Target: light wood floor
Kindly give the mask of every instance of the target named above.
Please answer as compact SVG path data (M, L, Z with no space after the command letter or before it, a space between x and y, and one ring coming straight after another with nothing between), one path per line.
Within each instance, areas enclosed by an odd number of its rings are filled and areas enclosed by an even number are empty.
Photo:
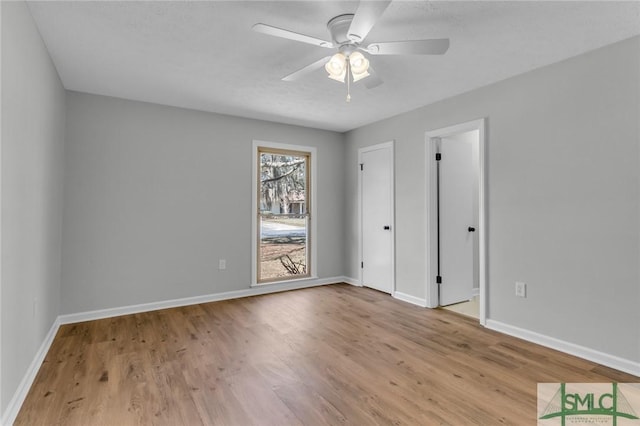
M16 425L250 425L395 424L419 425L446 424L455 425L536 424L536 382L637 382L639 378L479 327L476 320L452 312L415 307L373 290L341 284L282 293L185 307L68 325L61 327L18 416Z

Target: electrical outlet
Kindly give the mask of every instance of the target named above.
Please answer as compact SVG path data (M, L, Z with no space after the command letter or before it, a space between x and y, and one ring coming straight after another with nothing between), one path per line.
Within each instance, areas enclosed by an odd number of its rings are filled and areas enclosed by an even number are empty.
M515 295L518 297L526 298L526 284L523 282L516 282L515 285Z
M224 259L219 259L219 270L225 270L226 268L226 260Z

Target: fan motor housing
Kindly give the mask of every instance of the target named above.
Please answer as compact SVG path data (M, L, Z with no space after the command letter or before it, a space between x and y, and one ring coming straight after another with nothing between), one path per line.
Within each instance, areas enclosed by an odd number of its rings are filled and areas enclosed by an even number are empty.
M354 41L348 37L348 31L354 16L354 14L344 14L335 17L328 21L327 26L329 32L331 36L332 41L336 46L351 45L355 45Z

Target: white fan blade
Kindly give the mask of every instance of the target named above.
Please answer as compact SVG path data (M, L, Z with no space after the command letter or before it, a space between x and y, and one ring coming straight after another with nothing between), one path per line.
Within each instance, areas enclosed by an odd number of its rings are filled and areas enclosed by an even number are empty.
M367 69L370 75L362 80L364 84L368 89L372 89L382 84L384 82L383 81L378 75L372 67L371 66Z
M390 4L391 0L370 1L362 0L360 3L352 21L347 34L350 39L356 42L360 42L364 40L379 18Z
M450 44L449 39L429 39L427 40L401 41L395 42L390 42L374 43L367 46L366 51L373 55L435 55L444 54L448 49Z
M331 56L327 56L323 58L309 65L308 65L301 69L282 78L283 81L294 81L299 79L316 70L321 68L330 60Z
M313 37L268 25L267 24L257 23L252 28L254 31L273 36L292 40L314 45L321 47L331 48L334 46L331 42L319 39Z

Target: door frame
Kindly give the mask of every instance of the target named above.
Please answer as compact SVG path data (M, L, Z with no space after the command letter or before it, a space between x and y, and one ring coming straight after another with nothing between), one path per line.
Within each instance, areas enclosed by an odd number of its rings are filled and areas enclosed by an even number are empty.
M438 129L427 131L425 135L425 163L426 191L425 222L426 238L425 242L426 258L425 266L426 280L426 297L427 307L432 308L438 307L438 285L436 281L437 250L436 243L437 228L436 193L436 178L435 155L437 151L437 143L440 139L461 133L478 130L479 134L479 148L478 210L479 266L479 321L481 325L486 325L487 289L487 272L488 268L487 257L487 189L486 184L487 180L486 153L486 118L466 122Z
M360 167L362 163L362 157L364 153L380 149L389 148L390 156L390 171L391 191L390 195L391 215L390 219L391 227L391 251L390 255L391 259L391 296L395 296L396 283L395 276L395 183L395 160L394 145L395 141L392 140L387 142L369 146L358 149L358 219L359 224L358 228L359 232L358 253L358 262L362 262L363 252L363 209L362 205L363 189L362 175ZM363 268L359 267L359 285L364 287L363 278Z

